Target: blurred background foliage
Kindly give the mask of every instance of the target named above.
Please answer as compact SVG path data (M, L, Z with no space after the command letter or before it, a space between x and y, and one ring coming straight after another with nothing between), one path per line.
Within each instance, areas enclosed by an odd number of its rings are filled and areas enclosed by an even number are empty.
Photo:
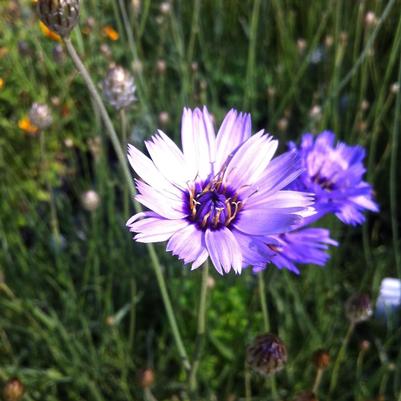
M289 358L287 368L271 383L252 376L252 400L292 400L298 392L311 388L316 371L310 357L317 348L326 348L334 360L348 328L343 303L352 292L365 291L376 297L382 277L400 275L398 232L400 209L397 205L399 178L399 76L401 44L400 0L328 0L305 2L297 0L170 0L84 0L81 6L80 29L73 30L73 41L99 87L111 63L121 64L135 76L138 100L128 112L129 142L140 146L159 126L177 141L180 133L179 122L183 107L207 104L218 124L230 107L252 112L254 131L264 128L280 139L281 150L303 133L331 129L346 143L366 146L367 178L374 186L381 213L369 216L364 227L346 228L328 218L325 223L342 246L334 250L328 267L303 266L300 278L270 266L264 273L271 331L278 333L288 347ZM144 246L133 243L124 225L134 208L126 203L123 176L88 92L60 43L40 28L33 1L1 0L0 13L0 379L3 384L15 376L25 385L25 400L153 400L187 400L186 377L171 336L159 290ZM210 275L207 340L199 376L201 400L245 400L245 348L254 336L264 331L256 277L248 270L241 277ZM357 326L349 344L336 389L329 392L331 366L324 375L319 394L319 400L401 400L400 322L385 325L374 319ZM157 245L178 321L189 356L194 353L200 280L200 272L191 272ZM54 122L43 134L29 132L22 124L33 102L47 103L51 108ZM153 369L154 384L144 390L143 369ZM100 204L84 202L87 190L96 190ZM121 130L120 116L110 109L117 131ZM369 349L359 347L363 339L370 343Z

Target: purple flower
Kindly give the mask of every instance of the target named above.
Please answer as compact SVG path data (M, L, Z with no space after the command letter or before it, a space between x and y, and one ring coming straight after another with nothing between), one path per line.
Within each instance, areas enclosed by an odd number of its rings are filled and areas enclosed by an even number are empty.
M335 133L324 131L315 138L312 134L304 134L299 149L294 143L290 143L290 149L297 149L301 158L305 171L299 178L290 185L291 189L310 192L316 194L316 208L318 212L311 220L315 220L327 212L333 212L343 223L354 225L362 223L365 219L362 211L367 210L378 212L378 205L373 201L372 186L362 179L366 170L363 164L365 152L361 146L349 146L342 142L335 143Z
M265 242L266 236L284 233L299 225L303 217L311 213L313 198L310 194L282 189L291 183L302 171L296 152L289 152L272 160L279 143L262 130L251 137L251 116L231 110L226 116L216 136L210 115L205 107L201 110L184 109L181 128L182 152L170 138L160 131L145 143L150 159L133 146L129 146L128 157L132 167L142 180L136 180L138 192L136 199L150 210L133 216L126 224L136 234L134 239L140 242L156 242L168 240L167 249L186 263L192 263L192 269L198 268L209 256L219 274L228 273L232 268L238 275L244 266L265 263L272 254Z
M321 228L317 228L303 227L290 232L271 237L270 248L273 253L271 257L271 263L280 269L284 268L296 274L301 273L297 267L296 264L312 264L324 266L330 257L326 252L330 245L337 246L338 242L330 238L329 230ZM264 265L254 267L254 273L264 269Z

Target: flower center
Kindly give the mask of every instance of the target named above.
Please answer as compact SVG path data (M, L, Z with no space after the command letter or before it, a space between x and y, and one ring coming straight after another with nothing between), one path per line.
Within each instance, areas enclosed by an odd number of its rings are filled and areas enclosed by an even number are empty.
M189 210L189 219L196 224L202 229L211 228L209 229L217 230L225 226L229 226L237 217L242 205L242 203L235 191L222 185L220 181L213 180L202 184L196 183L194 188L190 189L188 202Z
M318 173L312 177L311 178L312 181L317 184L323 189L328 191L332 191L335 187L335 184L328 178L323 176Z

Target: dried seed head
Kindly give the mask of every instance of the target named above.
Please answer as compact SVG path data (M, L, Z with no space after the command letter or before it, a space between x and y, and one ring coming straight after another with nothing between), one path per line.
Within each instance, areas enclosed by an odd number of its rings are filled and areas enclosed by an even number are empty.
M166 72L166 68L167 68L165 60L161 59L160 58L157 62L157 70L160 75L162 75Z
M24 385L23 384L19 379L15 378L13 378L6 382L3 388L3 397L5 401L18 401L22 398L25 391Z
M395 94L398 93L399 89L400 91L400 86L398 82L396 82L392 84L390 88L391 93Z
M301 38L297 39L297 48L299 53L302 54L303 54L307 46L307 43L305 39Z
M375 26L377 23L377 18L374 12L370 11L368 11L365 16L365 23L368 28Z
M316 396L313 392L309 391L304 391L296 396L294 399L294 401L318 401L317 397Z
M328 34L325 38L324 43L326 48L331 48L332 44L333 46L334 40L333 36L329 35Z
M110 68L103 82L103 94L106 99L114 108L118 110L126 108L136 100L135 94L136 88L133 76L130 73L120 66L115 66Z
M286 131L288 127L288 119L284 117L277 122L277 124L278 130L282 132Z
M370 341L366 340L362 340L359 344L359 347L362 352L367 352L370 348L371 344Z
M267 89L267 94L269 98L273 98L275 97L277 92L275 87L271 86L270 85Z
M361 110L363 111L367 111L369 109L370 103L365 99L363 99L360 105Z
M346 315L350 322L355 324L356 323L362 322L369 319L372 314L372 306L370 298L367 294L355 294L348 299L346 303Z
M79 18L80 2L79 0L39 0L37 4L37 8L39 16L42 22L51 30L63 37L68 37L70 33L77 23Z
M29 119L33 125L37 127L41 130L45 130L47 128L52 124L53 120L50 108L45 104L35 103L32 104L29 114Z
M315 105L310 109L309 116L313 119L317 120L321 117L322 113L322 110L320 106L319 105Z
M164 111L163 111L159 113L159 122L162 126L166 126L169 122L170 120L170 116L168 112Z
M199 67L199 64L196 62L192 62L191 65L191 69L194 73L198 71Z
M92 190L87 190L89 191L84 192L81 197L82 206L83 206L85 210L92 212L96 210L100 204L100 197L96 191Z
M139 371L137 378L139 386L144 389L149 387L152 386L155 380L155 375L153 369L149 368L147 368Z
M247 364L255 371L266 376L282 370L287 360L287 351L283 342L274 334L269 333L256 337L254 340L247 348Z
M87 143L90 151L92 155L95 160L98 160L101 154L102 150L102 142L100 136L97 136L93 138L89 138L89 139Z
M160 4L160 12L165 15L169 14L171 10L171 5L169 1L165 1Z
M103 42L100 46L100 51L105 58L110 59L112 56L112 52L108 44L104 43Z
M317 369L326 369L328 366L330 362L330 356L327 350L320 349L316 351L313 356L313 361Z

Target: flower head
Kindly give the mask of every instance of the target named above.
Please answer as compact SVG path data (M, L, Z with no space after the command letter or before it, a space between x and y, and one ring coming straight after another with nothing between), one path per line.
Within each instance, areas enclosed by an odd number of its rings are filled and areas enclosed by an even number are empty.
M263 375L268 375L273 374L283 369L287 361L287 351L285 345L280 338L273 334L269 333L257 336L252 343L248 346L246 358L248 364L254 371Z
M298 149L305 171L291 186L291 188L316 194L316 208L318 212L317 217L328 212L333 212L342 222L353 225L361 224L365 219L361 211L368 210L378 212L378 207L373 198L371 185L361 179L366 170L363 164L365 152L361 146L349 146L342 142L335 143L335 134L325 130L315 138L312 134L304 134L299 148L292 142L289 148Z
M284 268L298 275L300 272L296 264L314 264L320 266L324 266L330 257L326 252L331 244L333 247L338 245L337 241L330 238L329 230L321 228L303 227L290 232L270 237L271 241L268 246L274 254L271 257L271 262L280 269ZM256 272L265 268L265 266L255 266L254 270Z
M37 127L41 130L45 130L51 125L53 121L52 114L51 110L48 105L34 102L32 105L29 114L29 119L32 124Z
M41 20L49 29L62 37L67 37L78 22L80 7L80 0L39 0L37 4L38 13Z
M369 295L365 294L354 294L347 300L345 308L346 308L346 315L349 321L355 324L368 320L371 316L373 312L372 308L372 304Z
M251 116L231 110L226 116L216 136L210 115L205 106L202 110L184 109L182 120L181 135L183 150L182 152L167 135L160 131L145 143L151 159L147 157L133 146L129 146L128 158L134 170L143 180L136 180L138 192L136 199L150 210L133 216L126 224L136 234L134 238L141 242L155 242L168 240L167 249L186 263L192 263L192 269L198 268L209 256L219 274L227 273L232 269L239 274L244 266L266 263L272 252L265 242L266 236L279 234L289 231L301 222L304 215L308 213L313 200L309 194L282 190L302 172L296 152L290 152L271 160L279 144L262 130L251 137Z
M133 76L121 66L114 66L109 69L105 78L103 81L103 94L106 99L114 108L118 110L126 108L136 100L135 94L136 88Z

